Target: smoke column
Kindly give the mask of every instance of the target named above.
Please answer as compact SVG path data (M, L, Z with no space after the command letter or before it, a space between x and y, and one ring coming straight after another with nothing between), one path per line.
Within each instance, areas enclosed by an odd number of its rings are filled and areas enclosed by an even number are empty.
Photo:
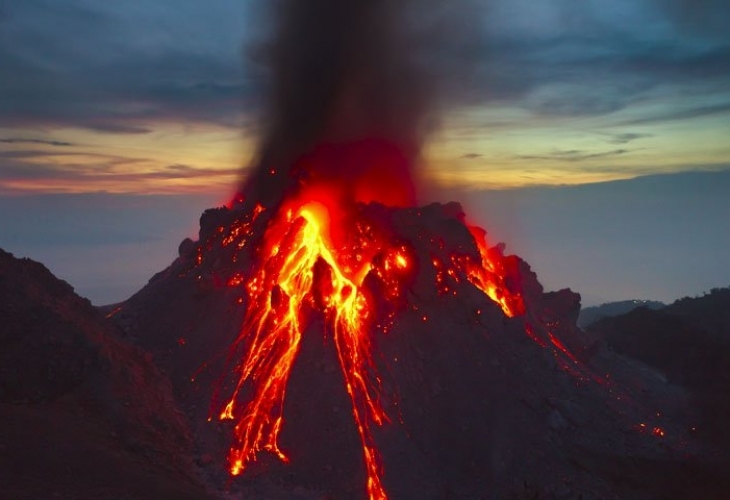
M378 185L412 184L413 168L418 161L421 146L434 122L434 61L426 62L429 48L455 30L442 28L454 24L453 12L466 13L466 1L448 2L401 0L277 0L268 5L273 30L263 52L265 101L261 125L261 137L256 159L242 187L243 198L257 200L266 205L275 204L284 186L303 168L310 175L350 180L368 175L375 177L387 174L386 179L374 179ZM414 201L414 191L410 193L397 193L391 197L395 204L408 204ZM378 201L386 203L390 200L387 193ZM370 201L367 192L360 201ZM379 168L382 172L374 174L370 170Z

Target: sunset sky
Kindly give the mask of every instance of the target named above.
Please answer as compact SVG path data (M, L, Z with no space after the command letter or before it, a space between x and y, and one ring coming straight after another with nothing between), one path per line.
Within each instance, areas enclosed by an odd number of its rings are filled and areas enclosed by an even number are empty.
M265 32L260 2L237 0L126 0L118 3L87 0L0 0L0 227L0 247L41 260L97 303L122 299L144 284L142 277L164 267L174 257L178 240L195 233L196 213L228 197L254 151L256 114L261 96L254 46ZM604 185L619 206L638 192L629 179L658 174L656 186L678 185L666 202L689 203L686 214L702 208L686 200L704 200L708 182L669 174L709 172L719 201L711 207L730 219L730 205L721 203L730 163L730 2L724 0L474 0L483 16L474 20L467 49L439 57L468 70L444 87L441 121L425 151L424 173L432 182L482 208L492 192L506 213L474 216L498 237L517 239L510 247L527 258L552 287L571 286L593 302L634 297L668 300L730 283L728 264L691 271L702 275L695 284L680 276L642 288L663 269L631 269L626 279L635 278L637 285L613 284L621 259L604 262L590 277L590 263L555 273L562 263L587 253L586 246L607 247L590 216L585 196L568 209L555 207L578 193L581 185L628 180ZM726 227L711 227L701 211L696 216L706 220L688 224L699 259L712 263L728 240ZM583 232L582 247L568 234L529 236L536 211L559 213L564 226ZM669 231L666 206L640 206L648 225ZM686 263L686 248L665 248L668 270ZM166 237L150 236L141 208L163 215L151 217ZM87 244L80 227L125 237L111 237ZM114 255L120 266L90 264L101 255ZM649 240L652 252L666 242L661 232ZM527 211L525 199L530 196L543 204ZM79 233L73 244L62 236ZM83 258L88 264L80 268L73 258Z

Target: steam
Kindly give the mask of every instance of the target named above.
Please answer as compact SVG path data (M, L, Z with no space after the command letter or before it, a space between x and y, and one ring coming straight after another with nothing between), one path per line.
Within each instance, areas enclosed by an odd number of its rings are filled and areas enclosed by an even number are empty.
M440 56L440 41L461 39L454 33L464 33L464 20L468 17L467 0L440 2L433 0L276 0L269 3L272 32L263 52L265 98L258 154L244 190L253 190L257 198L268 198L281 187L293 163L320 144L341 144L371 138L385 141L399 150L410 168L417 163L421 146L437 121L437 82L439 77L434 60Z

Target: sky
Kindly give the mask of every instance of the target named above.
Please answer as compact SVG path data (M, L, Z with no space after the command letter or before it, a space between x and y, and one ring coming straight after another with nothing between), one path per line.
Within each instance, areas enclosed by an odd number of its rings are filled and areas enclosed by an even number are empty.
M730 165L730 2L725 0L469 0L477 15L463 16L465 26L452 26L453 43L431 54L428 62L441 73L440 119L424 151L423 173L439 189L436 197L463 199L478 223L531 263L548 289L569 286L583 295L585 303L634 298L669 300L730 283L730 267L720 259L729 239L721 217L730 218L727 175ZM0 0L0 246L18 255L39 259L97 304L125 299L174 258L179 240L195 234L199 213L229 197L254 153L262 89L256 50L266 33L266 18L256 0L127 0L121 3L86 0Z

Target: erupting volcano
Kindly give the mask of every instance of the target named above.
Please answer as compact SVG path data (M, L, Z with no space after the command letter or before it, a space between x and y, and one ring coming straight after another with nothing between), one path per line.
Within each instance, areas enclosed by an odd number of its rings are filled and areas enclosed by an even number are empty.
M417 201L412 176L424 107L414 86L405 91L404 83L413 82L416 71L399 46L399 8L384 2L284 2L279 36L274 47L274 101L269 132L259 164L232 205L234 222L211 237L199 251L198 264L203 266L212 248L232 248L225 254L234 268L247 259L239 254L250 253L250 265L234 272L227 285L244 290L246 314L228 359L235 381L224 378L215 402L224 405L217 413L218 418L235 421L235 442L228 455L231 474L240 475L264 451L288 461L278 439L286 420L284 413L287 385L306 329L314 316L321 317L322 337L333 342L361 443L367 477L367 491L371 500L388 498L381 480L381 460L370 429L395 418L384 406L383 400L397 400L397 394L383 395L380 373L374 358L375 334L385 335L404 309L419 309L407 295L417 278L430 275L431 285L440 295L457 294L458 283L469 283L492 299L508 317L525 314L516 259L504 257L498 249L488 248L482 230L466 226L462 213L455 220L469 236L470 248L447 248L441 234L422 235L417 248L392 226L389 207L413 207ZM321 78L312 82L312 70ZM420 217L417 209L408 216ZM423 323L430 320L424 310Z
M578 328L581 296L568 289L546 293L529 265L474 224L491 214L468 214L459 203L428 203L444 199L419 168L428 158L420 153L449 101L438 99L442 77L459 86L455 46L474 51L468 31L481 32L478 2L451 0L266 0L272 11L255 33L269 37L253 47L263 84L248 117L258 112L258 146L227 204L203 212L196 240L185 238L174 261L125 302L96 308L39 264L0 251L0 481L3 498L84 498L300 500L501 500L505 499L630 500L727 497L730 437L727 431L730 346L727 337L729 290L700 300ZM20 138L5 141L47 147L70 144Z
M331 175L301 178L270 215L259 203L251 211L241 210L239 218L208 242L207 247L233 248L228 257L234 267L240 258L239 253L254 247L253 264L246 275L235 273L227 285L244 289L247 297L246 313L240 333L231 350L231 359L237 379L219 418L235 420L235 443L229 455L231 473L241 474L262 450L288 461L277 440L285 421L283 411L288 378L297 356L301 339L312 314L323 316L324 336L331 338L336 348L342 377L352 404L352 412L361 440L367 472L367 490L372 500L387 498L380 476L380 459L370 431L371 424L381 425L390 419L382 404L380 377L373 359L373 336L378 332L385 335L402 308L417 308L405 296L417 273L432 275L432 286L440 295L456 294L457 284L467 281L495 301L509 318L526 312L519 289L516 261L487 246L483 231L463 225L473 238L473 248L445 249L441 236L433 235L419 245L428 248L428 261L397 233L379 211L387 214L386 206L361 204L353 193L364 193L371 204L379 201L376 183L391 187L383 191L387 202L410 190L409 179L373 176L373 172L389 173L377 164L362 169L361 177L349 170L347 179ZM267 218L259 237L249 229L261 218ZM318 169L316 160L308 159L306 174ZM360 144L350 152L357 161L363 152ZM201 251L199 263L204 264L208 252Z
M519 257L504 254L504 245L488 243L485 231L470 224L458 203L419 205L418 153L430 124L429 75L417 61L403 16L412 3L381 0L284 0L278 3L276 34L268 49L271 79L259 153L237 194L226 206L203 213L198 241L180 244L180 258L112 316L127 331L141 331L140 342L163 359L181 397L198 431L200 446L227 456L228 471L249 494L264 486L300 487L336 498L505 498L534 482L557 491L578 480L584 491L608 491L600 478L572 463L592 459L593 455L568 456L559 444L566 440L591 453L608 453L648 438L672 442L677 433L657 416L645 417L629 396L583 366L589 342L575 325L580 297L568 290L545 294L535 275ZM662 432L625 438L615 421L628 428L639 424ZM573 402L579 397L590 408L621 407L620 411L600 415ZM206 426L196 424L201 403L210 401Z
M445 469L467 467L471 479L463 498L485 491L492 482L494 453L502 447L492 433L504 428L502 417L515 411L508 398L524 398L524 382L515 394L504 393L512 381L541 376L532 367L554 366L589 398L608 399L608 404L632 405L629 396L586 368L578 358L588 344L574 324L579 299L569 291L546 295L525 263L515 256L505 255L503 244L489 246L484 230L468 224L459 204L413 206L407 168L395 173L375 167L340 171L326 164L334 157L344 162L392 160L395 148L380 141L367 140L348 145L324 146L290 168L279 193L266 204L251 194L256 183L247 184L229 206L207 211L201 219L200 241L181 245L182 260L173 269L177 277L225 292L234 302L225 315L241 319L224 363L211 360L222 372L217 381L208 421L222 421L232 438L227 455L229 473L244 478L258 464L254 478L274 469L269 457L278 459L297 481L307 477L321 488L326 480L310 471L332 465L316 463L320 450L335 446L337 459L349 464L351 474L361 465L366 473L360 486L370 500L391 498L388 485L395 484L400 496L413 494L414 485L388 474L391 462L401 471L405 463L398 453L439 454L429 459ZM349 400L348 416L358 437L360 460L353 461L353 442L342 436L340 444L330 444L331 434L316 421L317 405L306 402L312 391L322 391L324 405L332 405L339 385ZM544 391L562 401L565 396L558 379L550 378ZM311 370L311 364L327 363L328 356L336 359L337 369ZM347 435L343 415L332 417L338 434ZM450 485L461 471L439 472ZM663 424L652 423L656 438L665 439ZM384 202L379 199L377 174L382 172ZM519 433L541 439L539 427ZM451 393L440 402L429 401L445 390ZM277 176L276 168L259 171L260 175ZM503 356L512 356L508 370L501 365ZM455 426L457 436L443 426ZM427 367L424 360L431 358L435 364ZM519 338L533 345L528 349Z

